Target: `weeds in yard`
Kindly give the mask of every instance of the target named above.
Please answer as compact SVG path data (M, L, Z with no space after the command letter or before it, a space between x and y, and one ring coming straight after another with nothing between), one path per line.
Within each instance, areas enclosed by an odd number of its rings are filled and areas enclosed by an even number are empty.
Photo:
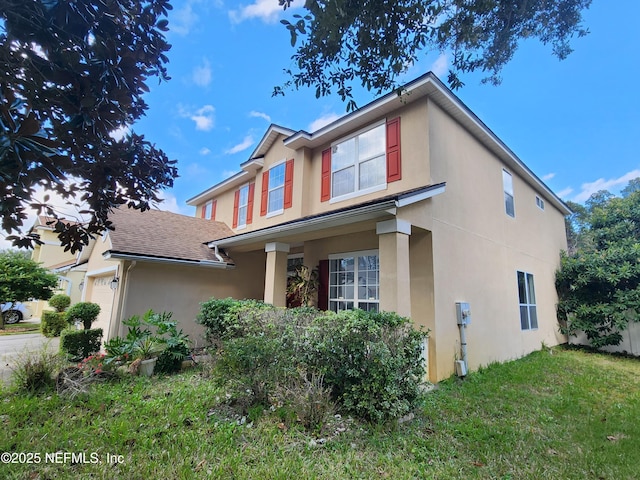
M58 354L51 351L47 343L41 350L34 352L29 352L19 355L12 369L11 382L11 386L16 392L32 394L40 392L53 390L55 383L55 377L64 361Z

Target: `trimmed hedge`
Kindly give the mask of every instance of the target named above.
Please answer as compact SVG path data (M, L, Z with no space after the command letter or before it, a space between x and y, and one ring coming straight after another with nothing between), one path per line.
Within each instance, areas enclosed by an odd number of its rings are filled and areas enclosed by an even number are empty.
M218 359L219 373L240 392L250 390L254 404L266 404L275 390L300 377L300 372L323 379L325 387L330 388L332 398L348 412L366 420L382 423L405 415L417 407L424 370L422 359L422 343L427 334L413 329L410 320L388 312L379 313L356 310L337 313L321 311L311 308L282 309L251 300L213 299L202 304L202 310L196 320L207 328L207 337L219 346Z
M83 325L85 330L91 329L91 325L97 318L100 312L100 307L98 304L90 302L79 302L69 308L66 313L67 322L72 325L77 321L81 322Z
M69 296L64 294L57 294L53 296L48 300L49 305L53 308L58 312L63 312L70 306L71 300Z
M45 337L51 338L60 336L61 332L67 327L66 317L64 312L44 311L42 315L40 328L42 333Z
M66 329L62 332L60 342L60 351L66 354L70 360L75 361L81 360L91 355L100 351L103 331L100 327L99 329L81 330Z

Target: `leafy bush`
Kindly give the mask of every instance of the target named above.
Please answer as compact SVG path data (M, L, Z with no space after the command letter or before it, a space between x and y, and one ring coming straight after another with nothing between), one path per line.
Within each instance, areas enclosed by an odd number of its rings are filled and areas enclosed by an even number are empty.
M378 313L359 310L336 313L319 311L312 308L281 309L255 301L212 300L204 303L199 321L207 326L208 337L219 344L218 372L237 393L249 391L253 402L265 404L277 391L302 391L309 385L300 382L300 371L304 371L306 380L322 378L322 387L318 391L330 391L332 399L354 415L370 421L383 422L406 415L417 405L420 385L424 371L421 354L422 342L426 334L412 330L411 321L394 313Z
M83 360L91 355L100 351L102 337L103 333L102 329L98 328L99 329L79 330L67 329L62 332L60 342L60 350L64 353L73 361Z
M49 338L58 337L67 325L65 313L64 312L44 311L42 315L40 328L43 335Z
M70 307L67 311L67 322L70 324L74 324L77 320L83 324L85 330L89 330L92 324L96 319L100 312L100 307L98 304L89 302L79 302Z
M58 312L63 312L70 306L71 300L68 295L60 294L56 294L49 299L48 304Z
M33 393L46 392L52 390L55 385L55 376L60 366L61 361L58 355L48 350L47 345L43 349L37 352L32 352L19 356L14 367L12 367L11 385L17 392L24 393Z
M142 317L135 315L122 322L129 329L125 338L115 337L105 343L105 349L107 353L106 363L125 363L138 357L142 352L142 345L153 346L153 350L158 354L158 360L155 371L162 373L172 373L178 371L189 352L189 339L182 331L177 329L177 322L171 320L172 312L156 313L149 309Z

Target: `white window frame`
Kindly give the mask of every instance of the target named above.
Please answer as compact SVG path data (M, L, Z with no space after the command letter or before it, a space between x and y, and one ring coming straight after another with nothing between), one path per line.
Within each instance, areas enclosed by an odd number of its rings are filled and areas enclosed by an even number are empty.
M502 172L503 187L504 197L505 213L510 217L515 218L515 204L513 184L513 178L512 174L505 169L503 169ZM509 199L510 201L512 212L509 211Z
M384 133L384 145L383 154L384 158L383 162L384 166L384 180L381 184L362 189L358 189L358 185L360 176L360 165L377 157L372 157L357 161L358 157L358 145L357 138L367 132L381 126L386 126L386 119L359 130L353 134L342 138L332 143L331 148L332 157L334 152L334 148L352 139L356 139L356 145L355 154L353 159L353 163L338 170L334 170L334 163L332 159L330 176L331 188L331 194L330 203L334 203L387 189L386 150L386 130ZM334 196L334 174L339 171L354 167L354 191L338 196Z
M544 211L545 209L545 205L544 201L540 196L536 195L536 204L538 208Z
M268 183L267 210L267 218L278 215L284 213L284 200L286 176L286 163L287 162L283 161L271 166L269 170ZM282 190L282 202L281 206L273 211L269 210L271 206L271 194L278 190ZM280 167L283 169L282 184L271 188L272 174L273 170Z
M205 209L204 215L204 219L209 219L209 221L212 217L212 211L213 201L211 200L205 204L203 208Z
M379 250L371 250L341 253L339 254L332 254L328 256L329 262L329 275L328 304L329 310L336 311L346 310L348 308L341 308L340 303L345 304L348 302L353 303L353 309L358 308L359 303L373 304L377 305L376 310L379 311L380 295L380 275ZM339 273L331 267L333 267L333 261L345 259L348 258L354 258L353 283L353 298L349 298L332 296L333 287L337 288L346 286L333 282L334 274ZM368 280L364 288L371 287L376 287L377 297L359 298L359 291L362 286L358 282L358 276L359 272L358 263L358 257L374 256L378 257L377 283L369 285Z
M521 331L538 330L538 321L534 275L528 272L521 271L517 271L517 281L520 319ZM524 284L524 297L521 295L520 282L522 277Z
M249 183L239 188L238 207L237 229L241 229L246 228L247 224L247 220L249 197ZM242 191L246 189L246 203L242 204ZM244 218L241 219L240 211L244 207L245 209Z

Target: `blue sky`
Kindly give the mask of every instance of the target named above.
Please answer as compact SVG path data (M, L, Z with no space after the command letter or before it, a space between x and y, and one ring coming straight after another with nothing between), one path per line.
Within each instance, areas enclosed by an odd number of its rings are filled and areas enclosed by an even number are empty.
M195 212L184 203L187 199L238 171L240 163L246 161L271 122L290 128L311 130L345 113L345 106L337 96L316 99L313 90L291 91L284 97L271 97L272 88L287 80L283 70L291 66L292 50L287 32L278 20L295 12L281 12L277 0L249 0L237 2L209 0L174 0L168 37L171 44L169 72L173 80L155 86L146 98L150 107L146 118L134 126L134 130L145 135L178 162L180 176L172 190L165 193L166 203L161 207L187 214ZM455 92L517 155L563 199L582 202L592 193L603 188L616 193L631 179L640 175L640 97L636 85L640 68L638 64L640 3L635 0L608 1L595 0L585 16L591 34L573 41L574 51L564 62L553 56L550 48L534 41L523 42L512 61L504 70L501 86L481 85L481 74L464 76L465 86ZM428 55L403 77L408 81L431 69L446 81L448 57L446 53ZM357 104L363 105L375 98L372 94L361 90L356 93Z
M160 208L193 216L194 208L186 205L186 200L239 170L239 165L247 160L271 122L290 128L312 131L345 113L345 106L337 95L316 100L313 90L289 91L285 97L271 97L273 87L287 81L283 69L291 67L291 49L288 32L278 21L296 11L281 11L277 0L172 0L168 38L171 44L169 70L172 80L162 83L150 82L151 91L145 98L150 107L145 118L133 126L133 130L143 134L178 162L179 174L173 189L163 193L165 200ZM594 192L604 188L616 193L631 179L640 176L640 97L638 91L640 36L637 21L640 16L640 4L637 0L595 1L584 17L591 34L573 41L574 52L563 62L551 55L551 48L534 41L524 42L503 72L501 86L481 85L481 74L464 76L465 86L454 93L473 111L541 178L563 199L583 202ZM425 57L403 77L408 81L430 70L446 80L448 55L436 53ZM364 105L376 97L359 89L356 94L358 105Z

